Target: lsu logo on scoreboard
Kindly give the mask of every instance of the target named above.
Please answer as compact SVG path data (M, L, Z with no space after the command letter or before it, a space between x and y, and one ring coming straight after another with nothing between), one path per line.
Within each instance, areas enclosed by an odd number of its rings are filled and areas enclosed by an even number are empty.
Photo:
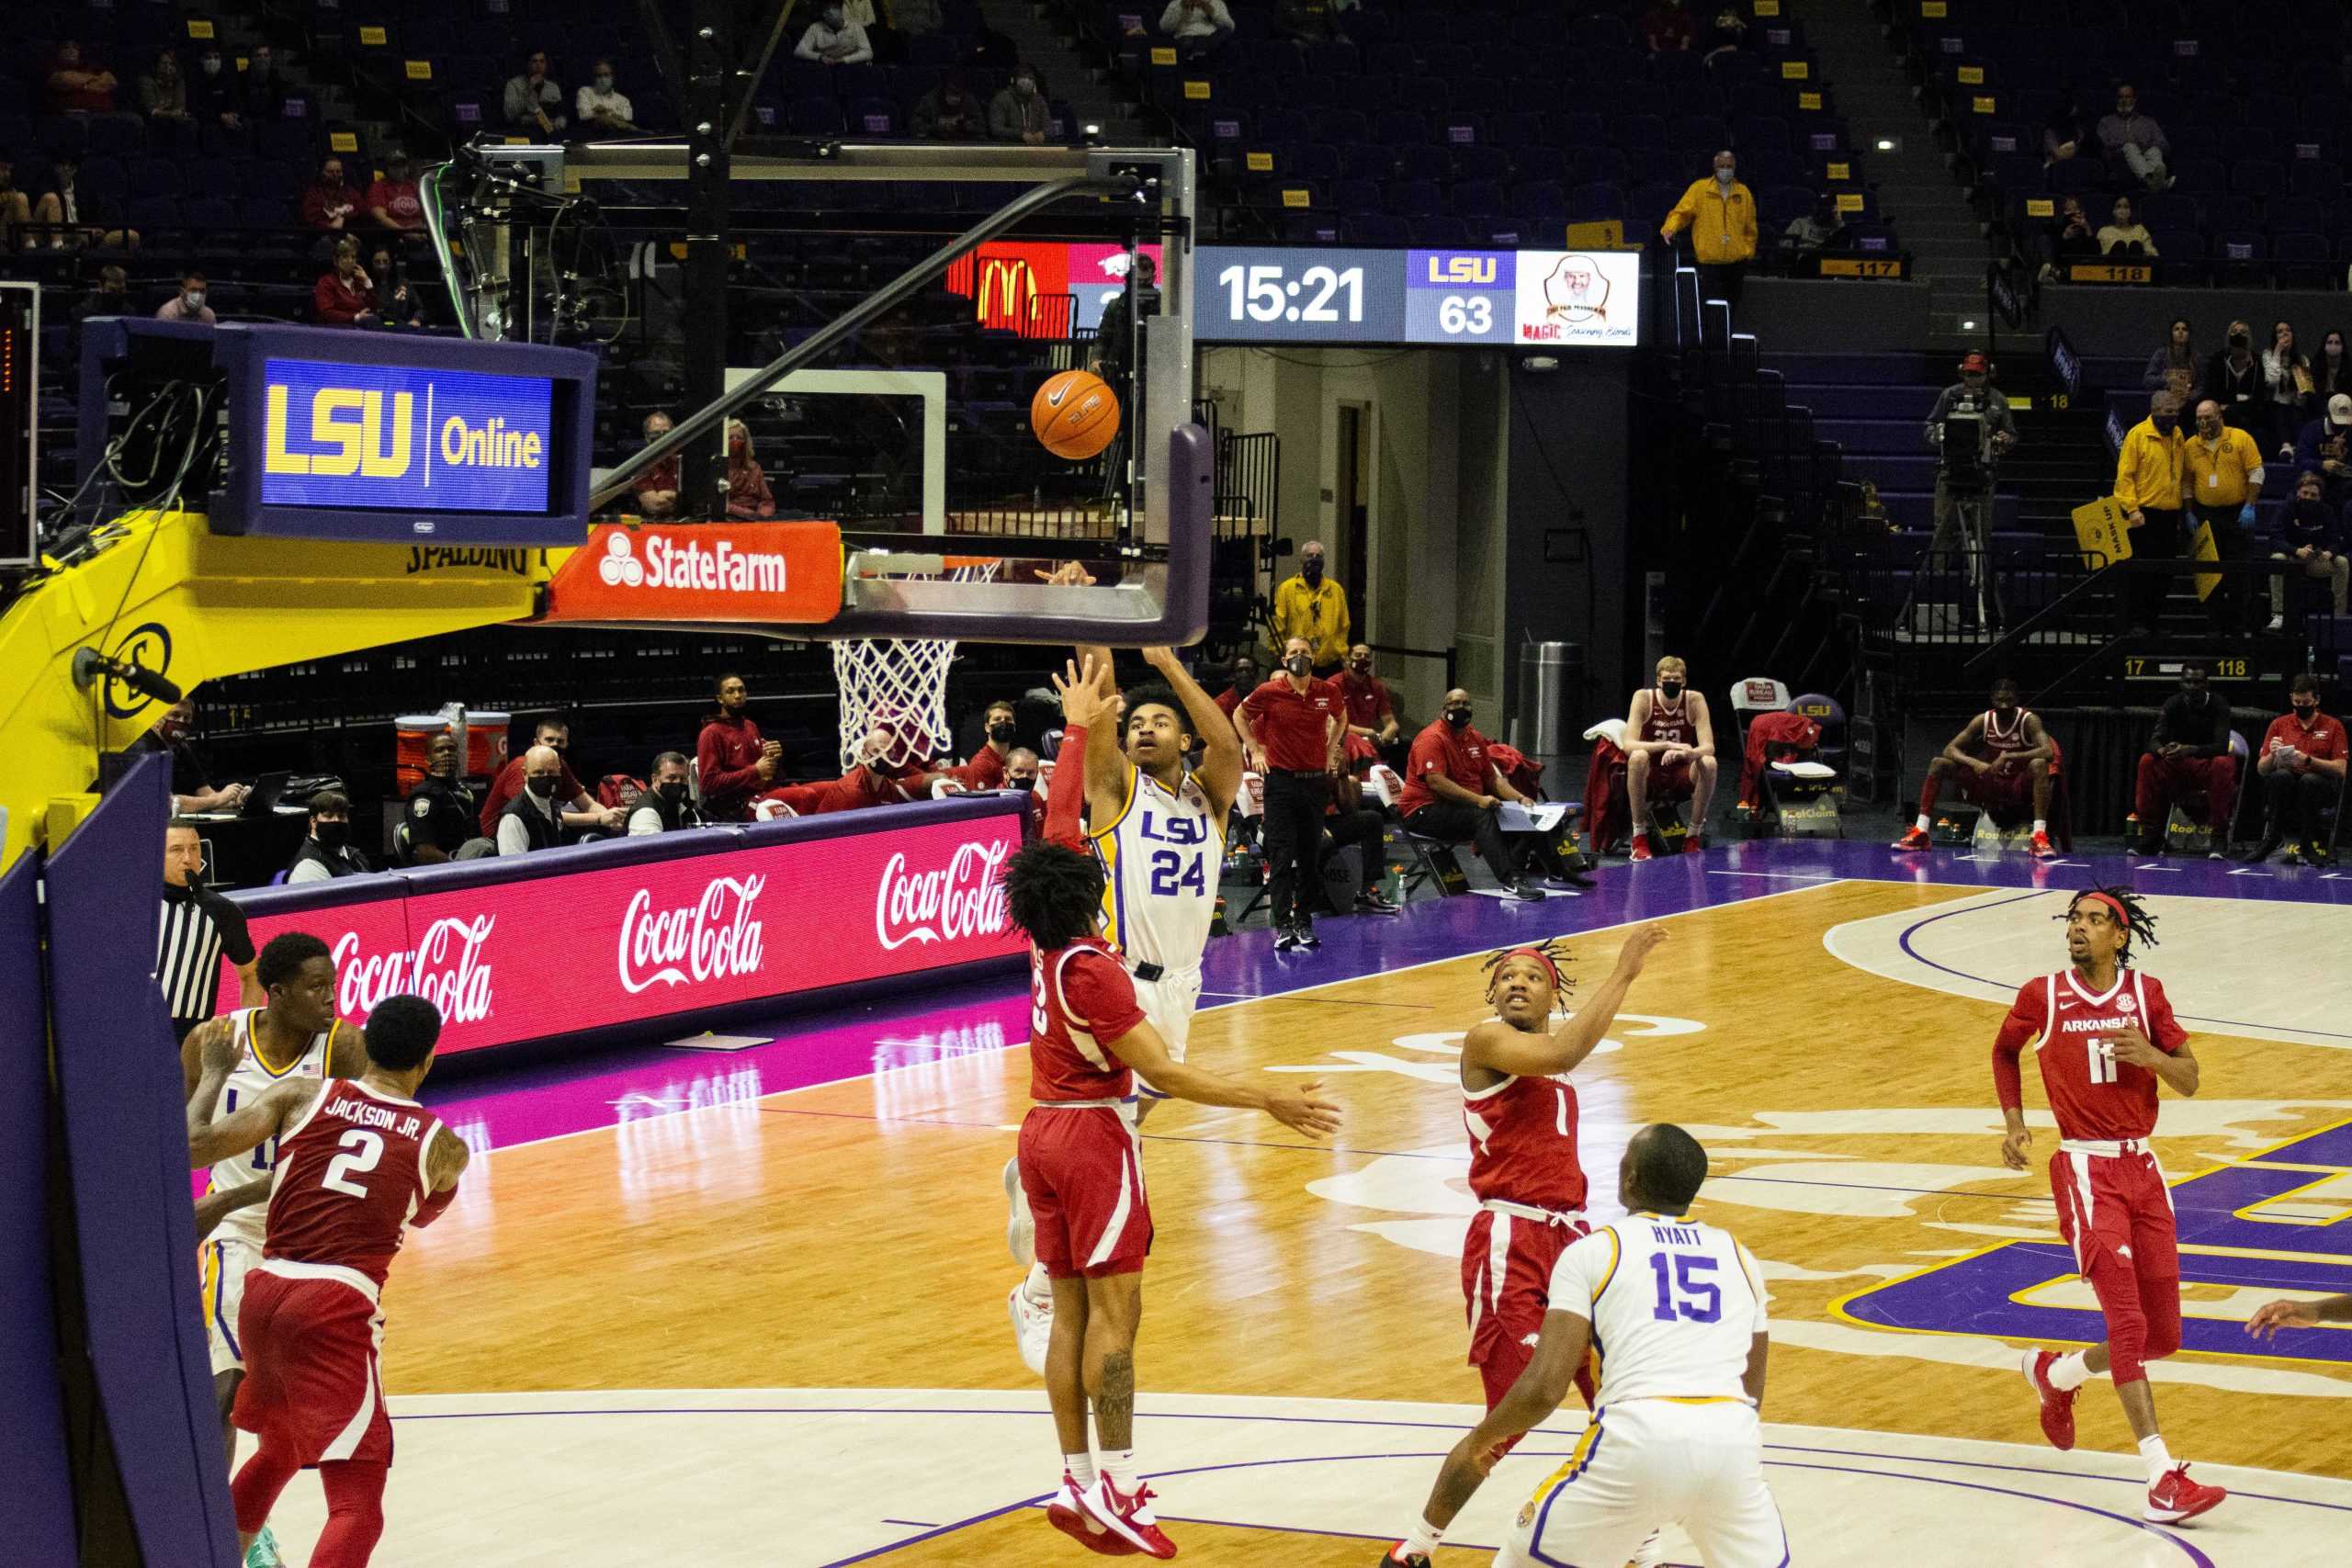
M293 388L273 382L266 393L265 471L271 475L399 479L409 474L417 458L418 397L414 392L345 386L319 386L310 392L307 406L296 411ZM503 417L493 416L482 424L469 424L462 415L451 414L429 436L442 467L453 469L539 469L545 456L541 434L510 428Z
M1498 260L1493 254L1469 253L1429 254L1425 258L1426 282L1431 285L1443 286L1487 287L1496 283L1498 273Z

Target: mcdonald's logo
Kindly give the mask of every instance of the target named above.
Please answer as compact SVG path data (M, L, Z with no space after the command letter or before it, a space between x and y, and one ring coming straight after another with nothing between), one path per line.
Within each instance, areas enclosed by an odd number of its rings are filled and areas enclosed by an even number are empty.
M1027 260L1016 257L984 257L980 260L976 290L976 315L981 325L1019 329L1027 321L1031 300L1039 293L1035 272Z

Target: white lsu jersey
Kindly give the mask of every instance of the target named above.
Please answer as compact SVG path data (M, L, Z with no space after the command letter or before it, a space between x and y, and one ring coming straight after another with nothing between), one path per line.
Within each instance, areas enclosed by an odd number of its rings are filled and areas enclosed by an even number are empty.
M1742 1379L1751 1354L1753 1336L1767 1329L1767 1305L1753 1256L1726 1231L1691 1220L1637 1213L1591 1232L1570 1246L1554 1267L1548 1309L1588 1316L1601 1360L1598 1406L1641 1399L1747 1400Z
M241 1010L231 1016L231 1025L239 1053L237 1064L229 1075L213 1116L216 1123L251 1102L276 1085L292 1079L320 1080L326 1077L333 1040L341 1021L313 1036L300 1057L283 1072L272 1073L258 1058L253 1046L252 1023L258 1010ZM212 1165L208 1190L222 1191L272 1179L277 1161L278 1140L269 1139L251 1150ZM258 1249L264 1239L266 1206L257 1203L230 1213L213 1234L218 1238L242 1241Z
M1225 823L1216 819L1204 791L1189 773L1174 793L1130 764L1127 769L1127 796L1118 815L1091 835L1105 873L1102 935L1132 964L1155 964L1173 976L1199 969L1214 918L1222 864Z

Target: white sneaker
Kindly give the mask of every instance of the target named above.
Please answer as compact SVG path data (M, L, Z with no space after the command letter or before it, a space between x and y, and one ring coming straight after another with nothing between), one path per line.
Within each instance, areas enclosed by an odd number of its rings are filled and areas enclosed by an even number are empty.
M1637 1548L1631 1561L1630 1568L1659 1568L1666 1562L1665 1551L1661 1531L1653 1531L1649 1537Z
M1017 1349L1022 1360L1035 1376L1043 1377L1054 1319L1051 1303L1039 1304L1031 1300L1024 1289L1025 1281L1013 1287L1008 1297L1008 1313L1015 1335Z
M1034 1219L1020 1180L1017 1156L1007 1160L1001 1173L1009 1208L1006 1236L1008 1247L1016 1263L1026 1269L1035 1262Z
M2274 615L2269 620L2266 627L2267 632L2275 634L2281 631L2283 627L2283 615Z

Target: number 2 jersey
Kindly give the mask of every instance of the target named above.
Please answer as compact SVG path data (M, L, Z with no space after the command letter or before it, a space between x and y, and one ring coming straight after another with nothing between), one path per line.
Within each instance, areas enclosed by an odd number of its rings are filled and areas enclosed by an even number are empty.
M2081 1141L2143 1140L2154 1132L2158 1112L2158 1079L2153 1070L2116 1061L2110 1033L2120 1027L2135 1027L2167 1055L2177 1052L2188 1039L2157 980L2135 969L2120 966L2115 982L2105 993L2092 994L2072 969L2037 977L2020 987L1994 1045L1994 1070L2004 1106L2021 1104L2020 1053L2036 1048L2044 1086L2062 1138Z
M1224 824L1214 818L1205 792L1189 773L1173 793L1148 774L1129 765L1127 798L1116 818L1091 834L1105 873L1102 936L1133 964L1155 964L1172 974L1199 968L1214 919L1222 861Z
M1572 1244L1555 1266L1549 1289L1549 1310L1573 1313L1591 1322L1593 1344L1602 1352L1596 1409L1630 1399L1747 1400L1743 1379L1756 1335L1767 1329L1766 1298L1754 1258L1727 1231L1689 1219L1636 1213L1594 1231Z
M222 1121L277 1085L290 1079L318 1080L326 1077L336 1031L345 1026L339 1021L311 1038L301 1054L282 1072L273 1072L264 1065L254 1048L253 1024L260 1010L246 1009L231 1015L230 1025L239 1054L236 1065L227 1078L213 1120ZM209 1191L229 1191L269 1179L280 1151L280 1140L269 1140L251 1149L213 1164L209 1174ZM236 1240L258 1248L263 1242L265 1210L257 1204L235 1211L223 1219L214 1234L221 1239Z
M331 1078L310 1107L281 1137L272 1197L268 1206L265 1261L291 1263L354 1284L372 1297L381 1289L408 1224L427 1225L447 1208L457 1189L431 1192L425 1157L434 1136L445 1133L440 1121L414 1101L372 1089L356 1080Z

